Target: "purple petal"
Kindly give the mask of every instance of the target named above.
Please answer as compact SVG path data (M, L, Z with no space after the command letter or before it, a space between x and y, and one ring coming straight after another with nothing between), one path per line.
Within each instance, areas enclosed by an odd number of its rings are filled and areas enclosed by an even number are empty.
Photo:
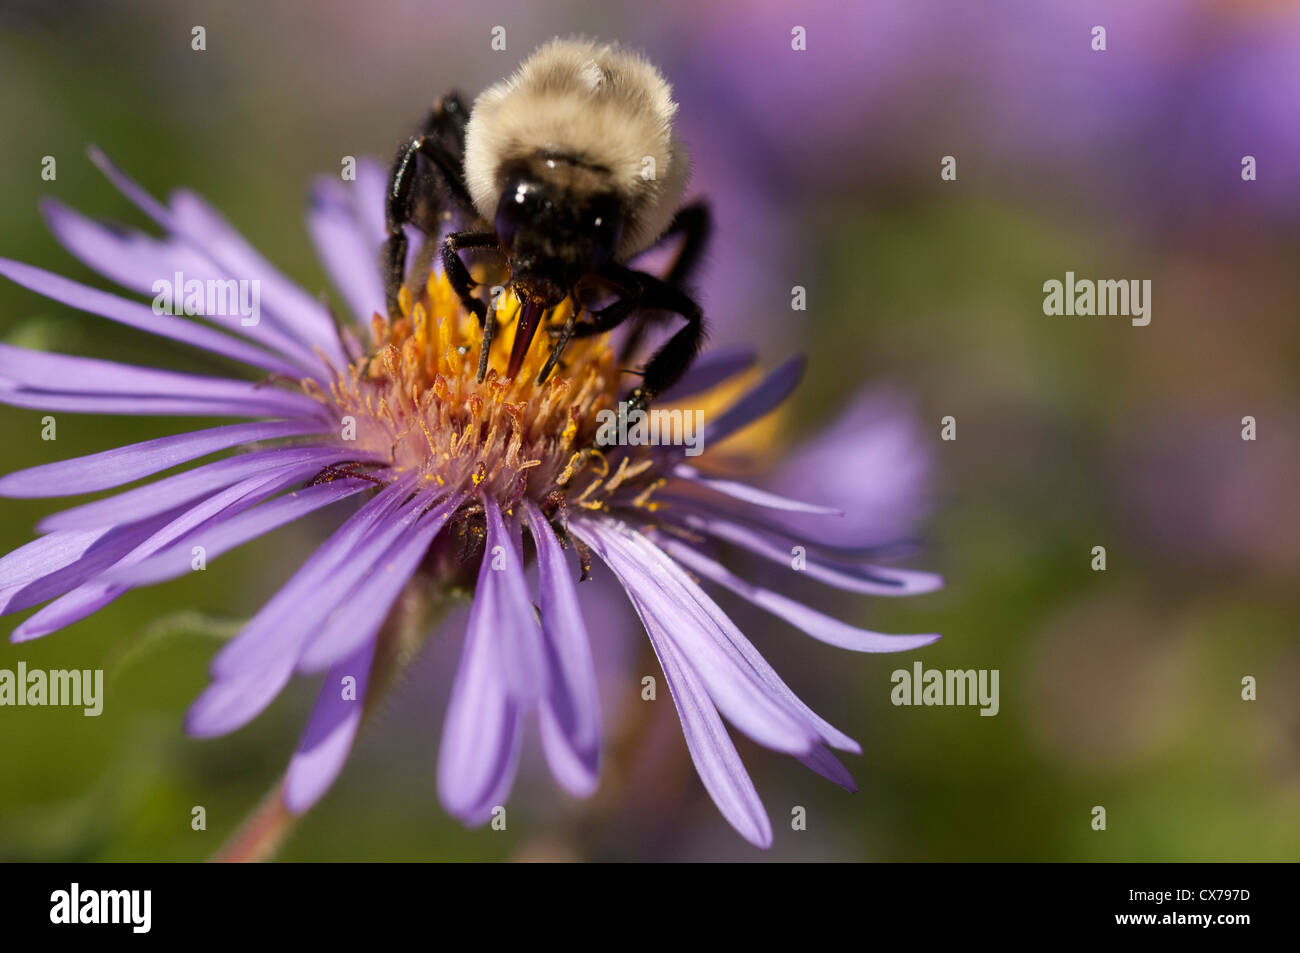
M274 698L290 676L303 647L317 627L352 589L357 578L368 573L384 550L423 514L428 497L403 502L413 481L403 479L382 491L329 538L230 644L217 655L211 667L215 681L191 709L188 731L202 736L232 731L256 717ZM358 605L356 614L376 631L386 615L386 609L375 604ZM430 517L440 526L447 513ZM332 588L322 592L327 581ZM405 505L405 512L393 514ZM379 529L366 535L378 523Z
M235 677L215 680L195 701L187 712L185 720L185 733L198 737L215 737L234 731L250 722L270 704L289 681L293 667L291 659L277 659L272 663Z
M501 656L505 681L513 697L527 708L546 693L546 667L543 653L541 630L528 592L522 557L518 544L519 532L516 524L508 532L495 498L486 494L482 496L487 532L485 552L480 566L469 623L470 628L491 628L502 642Z
M111 529L101 528L96 530L58 532L39 537L0 558L0 589L23 584L65 567L81 558L94 543L109 533Z
M676 403L708 390L753 366L757 358L755 350L747 348L727 348L705 353L691 366L682 379L658 397L658 402L664 404Z
M108 226L95 222L51 199L41 204L51 231L66 249L89 267L127 288L141 294L155 295L154 284L161 279L173 281L178 271L186 281L194 279L204 282L237 278L221 269L197 248L173 236L160 239L135 230ZM314 352L269 320L250 325L243 325L243 316L236 314L214 314L206 316L215 323L224 325L241 337L255 340L294 362L293 376L299 376L304 370L314 374L321 370L321 362Z
M943 587L942 577L931 573L865 564L835 563L812 552L804 552L805 568L800 571L817 580L844 590L877 595L904 596L931 592ZM686 527L738 545L777 564L791 568L792 552L769 534L721 517L680 511L670 514Z
M159 438L98 453L36 466L0 477L0 495L14 498L55 497L94 492L119 486L210 454L251 442L318 433L322 430L319 422L303 419L235 424Z
M620 536L632 541L633 570L638 563L642 566L640 573L633 571L623 581L625 586L646 586L642 578L649 577L659 580L672 599L689 610L700 625L708 627L714 638L743 663L758 681L769 698L801 721L812 738L819 738L835 747L859 753L861 748L856 742L821 718L791 690L729 618L677 563L645 537L629 527L621 525L603 526L605 537L617 547ZM589 530L595 521L587 520L576 528L581 531Z
M813 733L830 746L856 754L861 754L861 747L857 742L822 718L797 696L772 668L752 644L747 640L730 619L715 603L700 592L699 603L741 654L772 693L803 719ZM687 586L694 587L695 583L683 575Z
M368 237L373 247L378 248L387 237L384 207L385 196L389 187L389 170L387 165L368 158L361 158L357 165L357 177L353 185L355 189L354 204L360 226Z
M76 538L81 534L52 534L29 544L6 557L6 562L20 554L30 553L33 559L28 572L23 572L19 580L0 588L0 611L9 613L23 610L68 592L112 565L166 522L173 514L138 524L97 530L98 536L77 554L82 542Z
M373 487L367 480L349 477L300 489L267 502L216 527L191 534L155 556L131 567L113 569L105 574L105 581L119 582L133 587L153 584L184 575L191 571L191 550L193 545L203 545L209 561L239 546L324 507Z
M90 268L138 294L156 296L155 283L160 280L173 280L177 271L187 280L210 281L228 281L237 277L220 268L197 248L175 237L156 238L137 230L101 224L52 199L46 199L42 207L49 229L66 249ZM271 321L260 321L253 325L243 324L243 315L205 315L210 320L237 332L240 338L253 338L295 362L296 367L313 371L320 369L320 360L311 349L279 328Z
M319 412L320 404L306 395L269 387L261 387L250 381L202 376L75 356L34 351L0 343L0 380L4 380L2 400L25 392L48 396L52 400L64 395L83 398L106 396L146 397L150 398L167 397L195 403L216 402L245 405L267 416L309 416Z
M169 231L177 231L177 226L171 211L131 179L115 165L99 147L91 145L86 152L91 160L120 192L149 217Z
M350 751L362 718L366 693L375 651L375 640L371 637L351 655L329 670L322 685L319 697L288 769L284 789L284 803L291 812L300 814L312 807L336 780ZM345 697L344 678L354 678L354 691L347 691L352 697Z
M384 313L386 307L384 289L379 266L381 240L377 241L359 219L354 206L356 184L347 185L335 177L320 177L314 184L308 216L308 227L319 257L331 279L362 326L367 326L374 312Z
M438 769L439 796L448 811L470 825L484 822L509 793L518 764L522 714L548 691L540 630L528 596L517 539L517 523L507 530L495 498L483 495L487 538L468 624L464 649L444 724Z
M47 412L81 413L103 415L214 417L259 417L300 415L305 412L302 405L289 408L279 407L243 400L197 399L151 395L110 396L62 393L42 390L13 388L0 381L0 403Z
M301 565L288 582L271 598L237 636L218 653L210 666L214 677L230 678L286 658L294 666L309 638L361 577L371 570L391 544L413 524L423 510L426 500L406 501L413 481L405 478L383 489L347 520Z
M801 513L839 516L843 515L843 511L836 508L790 499L734 480L707 477L691 466L678 463L672 470L673 475L696 485L756 506Z
M481 612L477 621L471 617L445 718L438 758L438 790L440 800L448 812L470 825L482 824L509 791L517 767L520 749L522 707L508 689L505 680L502 633L481 624L485 614Z
M668 633L660 629L656 617L642 606L636 597L630 598L645 623L677 709L690 755L705 788L723 816L747 841L761 848L770 847L772 840L770 820L708 693Z
M855 398L835 420L797 446L765 484L778 492L801 495L841 507L847 513L843 519L820 521L817 531L824 541L840 548L879 544L910 536L928 503L933 450L907 398L888 389L874 389ZM806 521L779 518L789 532L804 533Z
M809 754L797 756L801 763L818 774L836 784L851 793L856 793L857 785L852 775L827 747L823 745L818 745Z
M774 750L792 754L808 752L816 740L816 733L762 680L737 649L735 644L703 610L698 597L709 598L697 589L698 596L688 590L670 570L671 560L657 561L652 553L662 554L648 539L633 530L604 521L571 518L569 527L609 565L632 598L653 642L664 637L672 641L728 720L755 741Z
M39 527L42 531L84 529L139 520L183 504L262 472L311 474L330 464L339 462L340 449L330 447L276 447L267 450L253 451L203 465L121 493L55 513L42 520Z
M890 635L862 629L828 616L783 595L737 577L724 566L685 544L659 535L656 540L665 551L696 574L727 587L750 602L791 623L816 639L851 651L866 652L910 651L933 643L941 637L937 634L909 635Z
M524 501L524 508L538 555L540 611L550 686L541 710L541 738L553 775L571 794L584 798L596 788L599 767L600 737L599 697L591 648L575 588L559 542L548 521L531 501Z
M796 544L815 550L832 562L860 563L869 559L879 560L900 558L917 554L920 542L911 538L895 538L885 542L862 544L850 542L846 545L827 538L841 535L827 532L828 527L839 524L844 517L828 517L815 519L787 517L750 506L735 500L718 498L706 499L679 484L662 488L656 492L655 499L686 512L722 517L746 527L766 534L790 547Z
M199 195L187 189L178 189L171 195L171 206L180 233L208 254L232 275L261 281L263 305L271 310L274 318L300 340L321 351L338 369L348 365L331 316L322 304L288 279L268 261L214 208Z
M118 297L20 262L0 258L0 274L28 289L76 309L112 320L121 324L194 346L270 372L298 378L303 370L256 346L195 321L166 313L158 313L150 306Z
M159 239L137 230L94 221L53 198L41 200L40 207L51 232L64 248L95 272L136 293L152 295L156 279L174 276L176 270L194 277L217 277L214 267L204 255L190 246L171 238Z
M164 229L183 238L209 257L227 275L238 278L257 279L263 282L263 310L271 312L267 317L295 335L298 342L307 345L306 355L316 345L341 368L346 362L328 314L321 306L277 272L213 210L190 192L173 195L173 209L162 205L112 163L100 149L91 147L90 158L121 192ZM310 366L320 366L320 359L311 359Z
M798 384L803 374L806 362L801 356L789 360L774 370L758 385L743 396L719 417L707 423L700 437L701 445L706 447L717 444L728 436L767 414L783 403Z
M283 488L284 478L273 475L259 474L205 499L166 524L122 557L115 565L124 566L138 562L198 527L209 525L224 515L230 515L247 509ZM11 635L12 642L22 642L52 633L92 614L128 591L128 587L95 578L66 593L24 621Z
M209 668L215 680L191 708L187 731L204 736L233 731L259 715L287 683L307 639L361 575L365 574L393 536L401 533L422 510L427 500L417 498L400 517L392 514L401 507L413 481L401 480L384 489L341 526L302 566L294 576L218 654ZM357 545L366 529L392 516L395 524Z
M434 538L463 501L463 496L457 495L441 501L402 534L384 556L346 596L326 621L324 628L309 644L299 660L298 672L311 673L335 664L358 648L361 644L374 638L425 555Z

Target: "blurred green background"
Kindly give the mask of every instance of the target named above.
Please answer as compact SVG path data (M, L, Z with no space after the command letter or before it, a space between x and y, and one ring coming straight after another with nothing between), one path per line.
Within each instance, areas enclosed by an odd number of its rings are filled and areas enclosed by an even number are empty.
M877 380L911 396L935 472L925 550L910 564L943 572L948 588L913 600L828 600L828 610L886 632L942 631L942 642L914 656L851 656L736 609L755 643L813 708L863 743L863 757L846 759L862 790L849 796L786 758L738 741L777 831L771 852L753 851L722 821L693 775L666 691L653 706L639 701L644 639L626 614L610 616L606 718L615 783L584 805L559 794L534 756L520 775L506 832L464 830L438 807L433 772L444 700L460 642L457 627L436 637L399 694L364 734L338 783L287 844L285 859L1293 860L1300 856L1300 513L1297 506L1300 252L1300 32L1293 3L1122 3L879 3L663 3L628 12L600 3L0 3L0 253L105 287L44 231L37 201L51 195L90 215L146 225L84 157L93 142L158 196L184 184L207 196L273 261L314 293L328 286L302 226L307 185L349 155L387 157L436 95L454 85L473 96L550 36L583 33L642 47L673 80L698 169L694 191L714 196L720 225L701 290L719 342L752 340L770 363L801 349L812 369L783 425L790 440L810 434ZM107 703L97 720L65 708L0 708L0 859L196 860L210 856L282 771L316 691L298 682L250 727L220 741L187 740L180 723L220 639L272 594L330 524L305 523L215 562L201 575L127 596L63 633L0 651L0 668L106 668ZM13 344L196 370L210 368L189 352L52 304L0 282L0 337ZM58 415L58 441L40 440L40 412L0 407L4 472L212 422ZM1153 322L1043 316L1042 283L1070 271L1096 278L1151 278ZM892 707L890 674L919 658L930 668L999 669L1002 709ZM22 545L53 502L6 500L0 508L0 550ZM1258 155L1260 181L1241 181L1240 156ZM1108 24L1108 51L1089 49L1092 25ZM791 313L790 287L808 288L809 310ZM791 26L807 26L807 51L790 50ZM1258 418L1258 441L1239 439L1245 414ZM790 830L792 806L808 808L808 830ZM956 417L957 440L939 441L939 420ZM957 181L940 180L942 156L957 158ZM1094 545L1107 547L1107 571L1090 570ZM506 27L507 51L489 48L492 27ZM191 50L192 26L205 26L207 51ZM190 829L193 806L206 807L207 831ZM1092 806L1107 808L1107 830L1091 829ZM1240 698L1245 675L1258 679L1258 700ZM40 178L45 155L57 157L57 180Z

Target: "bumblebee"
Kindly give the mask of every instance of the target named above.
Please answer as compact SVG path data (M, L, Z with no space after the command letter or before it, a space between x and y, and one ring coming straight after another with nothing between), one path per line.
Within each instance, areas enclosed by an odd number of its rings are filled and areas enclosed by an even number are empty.
M468 111L458 93L449 93L433 109L418 133L401 145L393 164L386 202L387 237L383 257L388 309L396 317L409 246L404 226L412 224L433 242L449 282L482 330L478 378L484 379L496 324L460 254L471 249L500 254L509 273L507 285L521 304L506 374L514 378L545 315L568 297L575 303L564 323L547 331L555 340L537 382L549 377L570 339L604 333L632 320L620 353L624 363L634 354L648 325L678 317L685 320L644 364L641 384L627 397L631 408L643 408L680 378L695 358L705 337L705 316L684 286L699 261L712 224L704 202L680 207L689 172L688 154L674 134L677 106L664 76L642 56L618 47L574 39L556 39L535 51L512 76L483 90ZM662 278L631 266L632 261L648 249L677 240L677 253ZM603 305L594 311L582 305L593 298ZM463 226L442 234L448 219Z

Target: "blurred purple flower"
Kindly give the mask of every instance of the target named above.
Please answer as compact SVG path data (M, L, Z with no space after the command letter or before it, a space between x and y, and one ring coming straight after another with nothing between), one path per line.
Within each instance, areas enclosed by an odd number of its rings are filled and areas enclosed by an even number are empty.
M354 318L337 327L328 308L278 272L198 196L180 190L164 206L97 154L96 162L129 199L165 231L165 238L101 226L54 202L44 208L54 235L81 261L135 293L151 294L177 271L194 278L261 282L260 321L199 305L200 323L1 258L0 275L66 305L200 348L270 376L262 381L202 376L0 346L0 402L49 411L251 418L251 422L187 432L0 477L0 495L53 498L112 489L222 451L257 444L256 448L53 514L40 522L42 536L0 560L0 612L45 605L16 627L14 641L38 638L85 618L131 589L186 575L199 551L209 560L314 511L355 496L365 499L212 661L212 682L187 713L187 731L203 737L234 731L262 713L294 674L328 673L285 780L284 803L294 813L308 809L337 778L362 720L369 684L394 653L388 620L405 593L477 580L439 754L438 787L445 808L469 825L484 823L513 787L525 717L537 713L546 760L559 784L575 795L588 795L598 783L600 714L590 646L565 548L591 550L613 571L643 623L667 678L699 776L726 819L754 845L771 843L770 822L721 720L851 790L853 780L829 749L861 750L798 699L699 584L697 577L734 592L825 642L855 651L901 651L931 643L937 635L891 636L856 628L732 574L705 546L721 540L788 567L793 544L809 547L805 575L848 592L905 596L941 585L930 573L876 566L821 543L813 522L830 523L832 510L703 473L683 462L681 448L611 448L603 472L580 449L591 442L596 410L617 399L621 379L605 341L591 338L567 350L565 376L535 385L542 348L514 381L501 379L502 353L481 385L469 357L478 332L439 274L407 294L403 318L385 320L379 271L383 170L364 163L352 188L333 178L318 181L307 223L321 257ZM706 426L704 445L720 441L779 407L801 378L802 362L786 362ZM678 402L751 366L752 355L723 353L705 357L668 398ZM818 472L837 468L843 434L830 446L807 450ZM535 595L525 572L524 526L538 565ZM798 540L772 514L803 513Z
M1050 161L1054 177L1066 168L1094 193L1124 208L1140 206L1159 223L1176 224L1230 208L1253 214L1294 216L1300 203L1282 171L1300 163L1300 102L1292 92L1300 80L1300 10L1232 9L1213 3L1161 0L1139 4L1111 0L1085 5L1006 0L1002 6L970 12L982 17L996 11L1004 28L970 32L988 45L972 58L963 81L985 95L979 111L984 145L996 160L1013 168ZM1257 181L1242 181L1242 160L1252 154L1259 165ZM1089 39L1095 26L1106 28L1106 52L1095 52Z
M816 529L819 540L841 548L884 546L904 540L913 532L929 504L929 476L932 464L931 448L920 429L909 401L897 390L878 388L859 395L823 432L807 439L790 453L766 483L782 494L802 494L844 511L844 517L825 522ZM794 535L806 528L807 520L786 516L781 522Z
M677 16L647 15L644 32L674 24L661 56L679 91L687 123L695 112L706 118L692 144L706 144L709 160L768 196L833 197L880 182L894 194L903 182L938 182L940 157L951 153L983 183L999 180L1022 192L1026 172L1074 180L1095 196L1126 209L1135 204L1170 224L1227 207L1255 215L1295 216L1300 200L1285 171L1300 163L1300 10L1285 4L1231 5L1205 0L1099 0L1086 4L1037 0L1007 0L961 5L894 0L852 5L823 0L798 5L726 0L704 8L679 2ZM1259 160L1258 181L1242 182L1240 164L1247 154ZM1106 51L1092 49L1092 30L1106 28ZM806 30L806 50L791 49L793 28ZM676 30L689 5L692 30Z

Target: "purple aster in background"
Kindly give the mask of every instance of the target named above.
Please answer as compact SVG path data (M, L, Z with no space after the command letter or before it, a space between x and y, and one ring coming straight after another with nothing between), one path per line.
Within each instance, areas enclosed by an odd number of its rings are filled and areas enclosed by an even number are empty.
M0 560L0 612L39 608L14 629L13 641L34 640L86 617L132 589L169 580L292 521L347 500L337 527L211 663L211 683L187 713L188 732L209 737L238 729L262 713L293 675L325 674L321 692L277 796L277 809L301 814L323 795L341 770L365 714L427 631L415 606L470 588L473 598L439 752L438 791L447 810L467 824L483 824L511 792L525 720L536 713L546 763L565 790L582 797L597 785L601 733L595 676L577 585L594 555L612 570L643 623L667 679L699 777L724 816L750 843L770 845L771 825L722 721L851 790L854 782L830 750L861 750L796 697L701 585L729 590L824 642L862 652L912 650L937 635L885 635L852 626L732 573L718 557L717 544L734 546L789 568L794 546L806 551L804 575L855 594L903 595L933 590L941 581L927 573L875 565L834 534L838 511L713 475L680 447L593 447L599 412L616 406L624 381L605 337L574 341L558 374L535 384L547 348L536 345L516 379L502 377L510 342L501 342L485 381L476 380L478 327L436 271L403 289L401 318L386 318L377 254L383 239L381 168L363 162L354 183L321 180L307 218L318 252L352 315L344 321L274 268L197 195L180 190L162 205L95 152L94 160L119 189L164 231L163 237L102 226L53 201L44 207L53 234L78 259L134 294L152 296L174 276L260 288L259 314L231 313L199 295L191 318L86 286L28 265L0 258L0 275L78 310L187 344L249 367L249 378L212 377L0 346L0 402L46 411L248 419L31 468L0 478L0 494L11 497L62 497L116 489L228 450L241 451L47 516L37 539ZM803 363L792 359L704 424L705 448L758 421L781 404L797 384ZM704 401L715 387L752 371L752 354L723 352L705 356L661 404ZM851 465L858 483L892 478L834 453L845 437L807 457L817 472ZM535 559L537 587L531 592L525 566Z
M817 194L839 203L846 189L878 188L888 201L910 186L923 195L938 182L939 160L948 153L958 158L964 181L994 183L1023 198L1025 178L1076 181L1093 200L1172 228L1215 220L1227 209L1244 218L1294 225L1300 201L1287 172L1300 160L1300 54L1300 10L1292 3L1237 3L1220 0L1091 0L991 0L973 5L890 0L856 4L819 0L798 4L725 0L704 7L686 0L668 0L678 16L663 17L658 7L644 11L640 32L663 31L662 54L685 95L684 121L690 123L692 102L702 118L691 142L708 144L704 160L774 196L793 190L805 206ZM1243 157L1257 159L1256 179L1242 180ZM1106 50L1094 49L1094 28L1105 28ZM693 30L672 30L687 15Z

